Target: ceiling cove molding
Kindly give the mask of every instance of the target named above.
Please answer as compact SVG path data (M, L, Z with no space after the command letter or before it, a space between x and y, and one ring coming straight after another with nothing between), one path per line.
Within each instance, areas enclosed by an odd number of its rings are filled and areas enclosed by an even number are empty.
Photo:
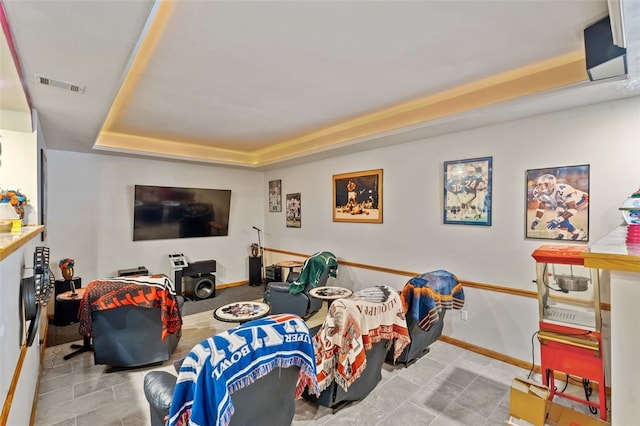
M251 151L230 150L209 147L207 140L202 143L177 142L167 138L125 134L114 131L125 109L173 9L171 2L161 2L150 18L148 28L126 76L94 146L99 149L183 159L187 160L257 167L340 146L344 146L389 132L397 132L405 128L487 106L533 94L557 89L588 81L584 54L582 50L513 70L371 113L289 139L275 142L272 147Z

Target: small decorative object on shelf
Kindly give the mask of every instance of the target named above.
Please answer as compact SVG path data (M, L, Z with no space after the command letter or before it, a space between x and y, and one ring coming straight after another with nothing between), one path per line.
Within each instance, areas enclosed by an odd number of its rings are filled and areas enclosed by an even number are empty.
M74 259L68 258L66 258L59 261L59 267L60 267L63 278L67 281L71 281L73 279L74 271L74 267L75 263Z
M258 257L259 253L259 245L256 243L252 243L250 247L251 249L251 253L253 257Z
M631 225L640 224L640 188L629 197L625 200L623 204L619 209L622 213L624 219L627 225Z
M0 190L0 204L10 204L14 209L20 220L24 218L25 210L25 206L27 205L28 201L27 197L18 190Z

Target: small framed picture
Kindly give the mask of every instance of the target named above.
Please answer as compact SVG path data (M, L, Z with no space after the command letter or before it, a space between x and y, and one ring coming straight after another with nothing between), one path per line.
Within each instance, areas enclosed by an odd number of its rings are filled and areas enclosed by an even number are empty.
M526 238L577 241L588 242L589 226L589 199L590 165L578 165L538 169L526 170L526 221L525 234Z
M282 212L281 180L273 180L269 182L269 212Z
M286 194L286 226L294 228L301 228L301 193Z
M445 224L457 224L490 226L492 218L491 200L492 196L492 157L477 158L444 162L444 207L443 216Z
M368 171L355 172L336 175L333 176L333 222L341 222L382 223L383 217L382 182L383 172L382 168Z

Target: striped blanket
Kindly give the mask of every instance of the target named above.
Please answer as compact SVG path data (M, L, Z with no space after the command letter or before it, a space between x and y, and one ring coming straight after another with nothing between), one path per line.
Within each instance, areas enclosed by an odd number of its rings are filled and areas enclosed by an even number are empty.
M425 273L410 279L405 285L400 295L405 312L413 317L418 325L423 330L428 331L433 324L437 323L440 319L439 313L441 309L462 309L464 305L465 299L462 286L455 275L444 270L436 270L436 271Z
M355 293L350 297L337 300L332 303L324 322L314 337L314 348L318 382L321 391L327 388L334 380L346 391L351 384L359 378L366 365L366 350L370 349L374 343L384 339L394 340L394 359L398 357L410 340L402 304L397 291L385 286L375 286Z
M161 317L163 326L162 333L163 340L170 334L177 332L181 328L182 322L180 311L172 281L164 275L156 275L152 276L142 276L120 277L111 279L93 280L86 287L80 306L78 316L80 320L79 333L84 336L90 336L92 332L92 323L91 312L116 308L122 306L131 305L146 308L161 308Z
M278 367L285 368L296 366L301 367L295 397L299 397L307 386L310 393L318 394L310 331L305 323L299 316L288 314L278 314L251 321L207 339L194 347L186 357L180 369L170 409L168 426L197 425L228 425L234 412L234 407L231 398L232 393L249 385Z

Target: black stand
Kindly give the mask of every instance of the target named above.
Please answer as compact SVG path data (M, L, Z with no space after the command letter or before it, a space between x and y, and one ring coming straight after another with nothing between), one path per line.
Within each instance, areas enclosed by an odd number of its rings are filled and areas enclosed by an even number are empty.
M257 230L258 236L259 255L258 257L260 260L260 284L264 283L264 279L263 279L265 275L264 270L263 256L264 250L262 245L260 236L261 230L258 228L254 226L253 229Z
M91 344L90 337L86 336L84 336L82 345L74 344L70 345L72 349L77 349L77 350L64 356L62 359L67 360L81 353L83 353L89 351L93 351L93 347Z
M60 279L55 280L54 291L55 299L53 324L57 326L64 326L78 322L78 314L81 298L78 298L74 300L58 300L57 296L64 292L71 291L73 286L76 290L81 288L81 277L75 277L70 281Z

